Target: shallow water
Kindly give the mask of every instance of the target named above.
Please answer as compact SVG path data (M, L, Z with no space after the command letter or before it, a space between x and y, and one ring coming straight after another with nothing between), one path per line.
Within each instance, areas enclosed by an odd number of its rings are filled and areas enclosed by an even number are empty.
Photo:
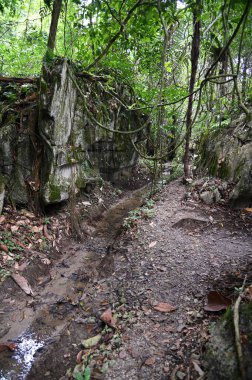
M39 348L43 347L44 343L45 342L36 340L31 334L26 333L19 337L16 342L18 348L13 352L5 352L1 354L0 363L0 380L24 380L30 369L32 365L34 358L35 354ZM11 370L9 369L11 366Z

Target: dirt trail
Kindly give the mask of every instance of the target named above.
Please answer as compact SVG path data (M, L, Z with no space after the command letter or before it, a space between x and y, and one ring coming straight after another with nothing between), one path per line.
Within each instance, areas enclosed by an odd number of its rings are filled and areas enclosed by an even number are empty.
M16 355L7 352L1 355L2 365L1 379L67 379L66 372L68 368L74 368L81 341L100 332L103 328L99 316L109 305L117 315L119 326L117 341L99 348L93 378L106 380L169 379L197 379L199 375L196 364L202 366L202 349L208 334L209 315L202 311L207 293L214 285L215 289L223 287L221 275L225 272L235 272L243 259L252 261L252 249L251 224L238 212L207 206L191 201L183 203L185 188L178 180L164 187L154 208L155 217L138 222L138 228L130 231L119 238L117 232L122 220L129 210L142 204L143 191L136 192L130 200L125 200L104 215L93 234L82 244L71 243L62 247L60 259L56 258L50 270L35 260L36 276L44 276L44 283L35 289L36 293L34 298L27 297L9 280L5 282L4 313L0 314L2 326L7 326L6 332L2 331L2 340L13 339L20 335L20 341L24 343L33 339L30 357L36 352L34 364L20 353ZM167 302L177 309L171 313L163 313L154 309L158 302ZM106 249L113 242L111 249ZM252 284L252 277L247 281Z

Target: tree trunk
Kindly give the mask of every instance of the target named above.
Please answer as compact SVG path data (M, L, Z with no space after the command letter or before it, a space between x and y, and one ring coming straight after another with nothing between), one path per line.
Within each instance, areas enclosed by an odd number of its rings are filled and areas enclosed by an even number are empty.
M62 4L62 0L54 0L54 1L51 20L50 29L47 45L48 50L53 52L55 47L56 37L58 22L60 14Z
M189 87L189 94L191 94L188 99L188 106L186 116L186 140L185 144L184 165L184 177L185 179L190 177L190 144L192 129L192 113L194 96L193 93L196 77L198 63L200 42L200 12L201 0L196 0L196 4L192 11L193 13L193 23L194 27L193 34L191 52L191 73Z

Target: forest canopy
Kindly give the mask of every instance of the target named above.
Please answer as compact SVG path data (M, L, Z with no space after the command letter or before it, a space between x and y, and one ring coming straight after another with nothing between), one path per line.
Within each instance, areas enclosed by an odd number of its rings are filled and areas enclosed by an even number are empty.
M78 65L80 71L92 71L119 77L135 90L138 103L132 105L132 109L139 108L151 113L152 124L157 146L162 154L162 134L172 139L179 135L178 144L184 140L188 151L193 125L196 131L227 125L233 112L239 108L249 116L248 106L252 97L251 74L251 0L188 0L184 1L166 0L33 0L26 1L14 0L0 0L0 11L1 40L0 47L0 73L5 76L39 76L43 61L50 61L57 57L64 57ZM51 35L53 20L57 21L54 27L54 36ZM53 42L52 49L48 49L50 37Z

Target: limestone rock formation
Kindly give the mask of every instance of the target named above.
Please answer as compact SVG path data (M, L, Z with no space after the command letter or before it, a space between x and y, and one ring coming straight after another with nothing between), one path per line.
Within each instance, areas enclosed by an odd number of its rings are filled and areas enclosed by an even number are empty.
M230 200L235 207L243 207L252 205L252 122L247 122L245 116L231 122L230 127L216 131L207 133L202 136L199 152L200 159L198 164L198 168L202 173L221 178L234 183L234 188L230 196Z
M65 60L57 60L52 67L44 67L42 76L39 84L37 101L27 104L22 101L16 102L14 107L9 107L8 111L2 113L2 120L0 130L0 171L6 179L7 194L14 202L23 204L36 197L43 205L58 202L68 199L71 192L85 188L87 184L97 181L102 177L107 180L116 181L119 177L130 175L131 169L136 165L138 157L131 143L131 137L135 142L139 137L139 132L132 135L113 133L108 130L127 131L138 129L144 121L142 115L138 112L128 111L125 105L134 103L134 97L130 88L123 84L118 83L111 77L110 87L91 76L78 77L74 73L74 68Z

